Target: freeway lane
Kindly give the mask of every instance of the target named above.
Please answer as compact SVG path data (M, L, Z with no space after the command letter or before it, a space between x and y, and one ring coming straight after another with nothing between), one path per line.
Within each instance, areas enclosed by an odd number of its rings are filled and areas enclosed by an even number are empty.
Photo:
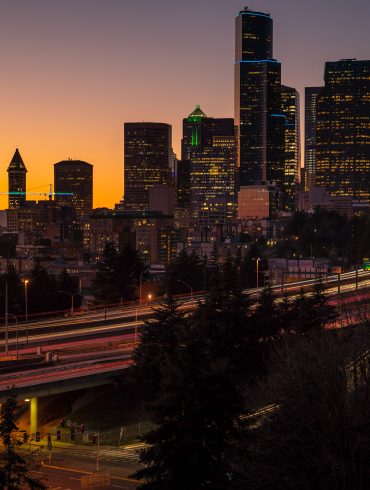
M122 354L121 358L101 359L97 358L93 360L83 361L53 366L41 367L35 369L29 368L27 370L4 374L0 375L0 392L10 391L13 387L16 389L31 387L44 384L91 376L98 374L109 373L117 373L131 365L130 354Z
M90 334L93 330L101 333L109 331L109 324L113 332L118 328L130 325L134 327L137 320L141 322L152 314L152 308L159 305L156 303L142 306L135 304L121 308L115 307L104 312L83 314L78 316L59 319L51 318L28 324L28 330L30 338L30 342L37 342L46 340L46 334L50 333L50 340L53 339L52 332L65 332L65 338L69 330L72 335L82 335L87 332L82 330L85 327L90 327ZM356 289L356 280L360 289L370 286L370 271L360 270L341 274L340 276L341 290L348 290ZM312 288L316 281L315 279L309 279L292 283L288 283L284 285L276 285L272 288L279 294L285 293L290 294L294 294L302 289ZM328 290L328 294L335 294L338 288L338 276L336 275L324 279L324 283ZM178 299L183 302L183 308L192 309L205 297L199 294L192 302L187 295ZM18 325L18 331L20 335L20 343L25 341L26 330L27 326L23 323ZM9 325L9 332L11 337L15 337L15 324ZM244 291L253 298L256 294L256 289L252 288ZM4 325L0 326L0 333L5 330ZM54 339L59 336L55 334Z

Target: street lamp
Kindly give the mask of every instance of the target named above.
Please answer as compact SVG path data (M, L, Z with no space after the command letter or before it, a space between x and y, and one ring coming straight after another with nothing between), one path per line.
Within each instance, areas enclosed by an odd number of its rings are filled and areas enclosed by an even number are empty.
M151 302L152 298L153 297L151 293L150 294L149 292L148 297L149 302Z
M139 287L139 303L141 306L142 300L142 277L144 272L143 270L140 274Z
M24 280L25 292L25 314L26 332L26 341L27 345L29 343L28 328L28 286L29 280L27 279Z
M5 353L8 354L8 343L9 339L8 320L8 284L6 281L5 286Z
M9 316L9 315L15 319L16 325L16 360L18 360L18 319L15 314L10 313L6 314Z
M258 301L259 293L259 263L261 259L258 256L256 259L256 297Z
M193 290L191 286L184 281L179 279L177 279L177 282L179 282L183 284L190 289L191 297L191 301L193 301Z
M74 296L81 294L79 292L73 293L66 291L60 290L59 293L63 293L69 295L71 298L71 314L72 318L74 314Z

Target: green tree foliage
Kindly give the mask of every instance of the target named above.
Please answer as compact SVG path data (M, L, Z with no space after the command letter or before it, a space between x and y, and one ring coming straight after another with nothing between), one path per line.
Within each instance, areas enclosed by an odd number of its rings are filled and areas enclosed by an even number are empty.
M120 301L136 300L136 291L139 285L141 272L145 272L145 267L137 251L128 246L124 248L121 252L117 252L115 245L107 241L102 260L98 265L98 271L95 279L93 283L93 290L96 298L101 301L107 303L116 303Z
M3 446L3 450L0 461L0 484L2 489L7 490L18 490L20 489L39 490L46 489L45 485L30 475L30 467L33 461L27 461L26 456L21 453L22 442L18 433L17 414L18 406L15 398L11 397L1 406L0 413L0 438Z

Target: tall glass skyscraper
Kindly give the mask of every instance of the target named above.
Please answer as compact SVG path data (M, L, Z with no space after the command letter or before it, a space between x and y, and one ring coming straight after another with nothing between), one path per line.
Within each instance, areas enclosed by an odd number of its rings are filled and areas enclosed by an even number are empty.
M303 189L307 191L315 185L316 161L316 105L318 96L323 87L306 87L305 90L305 171L306 180L305 182L307 188Z
M317 98L316 131L316 185L327 189L334 196L351 196L356 199L370 201L370 60L360 61L353 59L346 59L334 62L327 62L325 66L325 86L320 92Z
M55 195L55 201L60 207L70 206L74 209L77 218L84 218L88 217L92 210L93 206L93 165L84 161L68 159L54 164L54 189L56 193L69 193L72 195Z
M236 146L234 120L230 118L208 118L198 105L195 110L183 121L182 155L183 161L189 161L188 172L190 207L190 213L196 225L203 227L211 227L217 224L231 224L236 215Z
M239 182L240 186L252 185L265 180L274 180L278 184L282 184L284 177L284 155L285 117L281 110L281 64L273 58L273 22L271 16L265 13L252 11L247 8L241 11L236 19L235 88L235 123L237 127L239 175Z
M173 185L171 171L171 166L173 157L172 148L172 127L164 123L138 122L140 123L125 123L124 128L124 208L130 210L148 210L149 206L149 189L155 185L159 184L168 186Z
M285 136L284 159L284 180L282 185L283 197L283 209L286 211L294 211L296 208L296 195L298 187L300 172L300 123L299 125L300 114L299 93L295 88L282 86L282 111L285 116Z

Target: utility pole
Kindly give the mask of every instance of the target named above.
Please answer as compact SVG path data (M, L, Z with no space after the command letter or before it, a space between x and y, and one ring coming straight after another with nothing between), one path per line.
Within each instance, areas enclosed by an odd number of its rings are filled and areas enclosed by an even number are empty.
M8 342L9 338L8 323L8 284L6 281L5 288L5 353L8 354Z
M100 434L98 429L97 434L97 451L96 468L96 472L99 472L100 469L99 464L99 457L100 441Z

